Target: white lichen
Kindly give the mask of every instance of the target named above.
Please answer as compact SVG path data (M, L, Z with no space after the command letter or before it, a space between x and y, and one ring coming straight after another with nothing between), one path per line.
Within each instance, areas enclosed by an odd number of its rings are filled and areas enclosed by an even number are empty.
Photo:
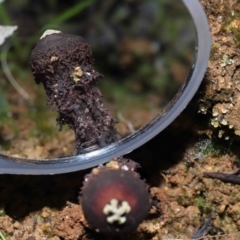
M215 119L214 118L211 122L211 125L215 128L219 127L219 124L217 120Z
M205 114L207 113L207 109L203 106L199 108L201 109L198 110L198 113Z
M229 58L228 55L223 55L220 65L221 67L225 67L227 65L232 65L234 63L234 59Z
M235 132L235 135L240 136L240 130L235 130L234 134Z
M116 223L120 224L120 225L125 223L127 219L125 215L131 211L131 208L128 202L126 201L124 201L119 204L119 201L116 199L112 199L108 205L107 203L103 209L103 213L106 215L110 215L107 218L107 222L111 224Z
M225 126L229 123L224 119L222 119L220 123Z
M227 109L223 108L222 111L223 114L225 114L229 111Z

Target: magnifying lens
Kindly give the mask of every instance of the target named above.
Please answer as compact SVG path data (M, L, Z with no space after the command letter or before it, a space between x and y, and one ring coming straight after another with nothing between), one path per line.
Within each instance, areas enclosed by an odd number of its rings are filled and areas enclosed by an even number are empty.
M27 70L21 77L14 68L11 56L5 59L12 74L27 94L28 101L23 100L23 96L9 93L9 86L2 85L0 102L2 119L0 123L0 173L7 174L56 174L76 171L92 167L106 162L115 157L119 157L132 151L150 140L170 124L182 111L187 105L197 90L205 73L210 52L211 41L207 19L200 4L197 0L163 0L137 1L133 0L115 1L93 1L86 5L66 7L79 7L80 18L76 15L73 22L66 22L60 24L61 18L56 17L49 27L65 32L71 31L83 37L91 47L95 61L94 68L105 76L97 85L103 95L104 102L117 122L115 126L120 138L113 143L104 147L90 150L80 154L74 155L74 136L71 130L66 128L60 133L55 123L56 115L46 104L46 98L43 88L34 84L33 77ZM43 27L46 23L36 23ZM53 10L49 9L49 16ZM4 73L6 67L2 65Z

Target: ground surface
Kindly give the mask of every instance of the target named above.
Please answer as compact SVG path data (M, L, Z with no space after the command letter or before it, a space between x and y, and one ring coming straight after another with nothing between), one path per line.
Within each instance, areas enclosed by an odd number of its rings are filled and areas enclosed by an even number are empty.
M239 1L227 0L211 0L207 1L201 0L208 17L213 39L213 46L208 69L203 83L195 97L184 112L175 120L173 124L152 140L128 156L141 164L140 174L149 183L151 196L160 203L159 208L153 206L148 217L139 227L136 232L122 238L135 240L146 239L189 239L205 219L211 214L213 218L213 225L224 231L225 234L214 239L240 239L240 198L239 194L240 186L202 177L205 171L216 171L229 173L236 169L239 163L239 135L240 130L239 119L240 104L239 100L240 78L239 74L240 14ZM78 202L78 197L83 178L88 171L52 176L18 176L0 175L0 209L0 239L34 240L47 239L55 240L60 239L72 240L83 239L109 239L95 233L88 228ZM52 143L49 147L39 147L38 151L32 146L41 144L33 142L30 149L35 149L35 157L47 157L49 153L64 156L73 150L74 136L69 131L65 131L56 137L56 143ZM19 149L28 147L29 141L21 140L16 145L18 149L13 150L12 154L19 154ZM12 129L3 129L0 134L7 138ZM22 127L28 126L28 122L21 122ZM208 236L203 239L213 239ZM60 140L61 147L57 146ZM44 141L44 135L40 141Z

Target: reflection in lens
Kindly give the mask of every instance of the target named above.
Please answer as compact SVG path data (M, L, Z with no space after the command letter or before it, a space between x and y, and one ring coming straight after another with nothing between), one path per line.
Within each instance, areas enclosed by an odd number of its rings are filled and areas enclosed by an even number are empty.
M95 60L95 68L106 77L98 83L107 105L117 121L116 127L122 138L142 127L155 117L169 102L177 92L186 78L193 61L195 44L195 32L193 22L184 5L179 1L174 0L128 1L107 0L103 1L96 1L84 8L71 18L58 23L50 27L66 32L77 34L83 36L91 46ZM54 19L58 19L62 12L67 11L74 6L74 1L69 1L67 5L53 6L47 2L39 2L28 4L24 1L18 3L14 9L11 3L15 0L10 0L3 4L7 12L19 27L19 34L25 38L16 37L12 42L12 46L7 54L8 67L16 80L30 96L31 101L25 101L23 97L17 93L7 81L1 82L0 103L0 140L1 152L8 155L26 158L50 158L68 156L74 153L75 141L73 132L66 127L60 133L55 123L56 115L46 104L46 97L42 87L36 86L28 66L28 59L30 51L40 36L39 29L41 29Z

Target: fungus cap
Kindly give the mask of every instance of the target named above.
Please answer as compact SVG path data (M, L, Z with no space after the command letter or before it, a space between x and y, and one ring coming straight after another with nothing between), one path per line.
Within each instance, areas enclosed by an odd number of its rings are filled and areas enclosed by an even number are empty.
M131 232L136 229L141 222L146 218L150 207L150 201L147 186L134 172L121 170L98 169L100 170L88 177L82 190L82 206L84 214L91 227L100 232L111 235L119 235Z
M30 65L32 69L34 75L40 82L49 79L53 79L55 75L53 74L58 74L62 72L75 69L78 65L90 71L92 70L93 60L92 53L89 45L82 37L70 34L67 34L59 32L59 33L46 34L42 36L33 50L32 50L30 58ZM53 59L58 59L54 61Z

